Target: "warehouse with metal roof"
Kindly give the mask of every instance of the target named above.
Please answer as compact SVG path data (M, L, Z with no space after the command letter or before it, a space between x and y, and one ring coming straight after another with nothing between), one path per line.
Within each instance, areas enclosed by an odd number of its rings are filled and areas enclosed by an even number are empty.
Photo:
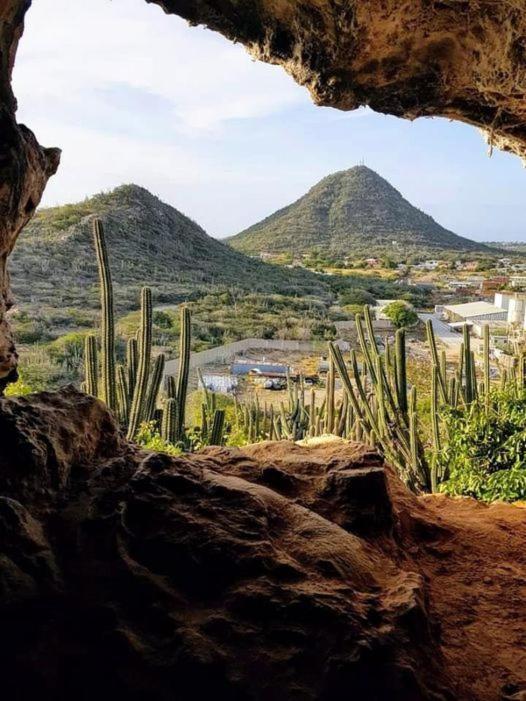
M444 306L444 312L449 322L465 322L469 320L474 320L479 321L486 320L490 321L507 320L507 310L496 306L488 302L481 301L476 302Z

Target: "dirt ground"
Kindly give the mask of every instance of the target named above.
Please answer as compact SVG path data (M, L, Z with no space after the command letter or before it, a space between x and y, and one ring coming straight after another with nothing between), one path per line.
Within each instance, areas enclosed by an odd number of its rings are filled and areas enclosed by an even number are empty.
M443 650L452 675L464 679L465 694L481 700L497 698L497 692L511 676L526 678L526 508L498 503L489 507L470 499L453 499L443 496L423 497L420 501L431 517L446 523L454 529L454 536L429 545L419 560L419 565L426 574L430 589L430 610L442 623ZM517 699L526 699L525 689Z
M452 498L441 495L417 497L409 492L391 470L387 468L388 485L396 521L395 538L402 546L400 566L420 573L424 578L428 601L427 607L431 621L437 624L447 677L455 680L459 700L468 701L524 701L526 697L526 505L513 505L498 503L488 506L469 498ZM272 465L305 476L338 468L339 462L345 460L366 463L369 458L360 459L356 452L364 449L344 442L306 448L285 443L249 446L245 451L252 457L260 458L272 453ZM299 503L308 502L313 498L302 493L298 498ZM387 541L387 550L393 553Z

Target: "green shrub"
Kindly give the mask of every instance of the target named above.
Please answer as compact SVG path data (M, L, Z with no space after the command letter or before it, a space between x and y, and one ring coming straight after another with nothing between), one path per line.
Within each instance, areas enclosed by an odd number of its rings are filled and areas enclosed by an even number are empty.
M31 321L15 321L14 326L16 341L21 344L29 344L44 343L48 341L52 338L46 323L39 319Z
M5 396L24 396L33 393L34 389L28 384L24 380L21 373L19 371L19 377L16 383L8 385L5 391Z
M142 423L134 440L137 444L146 449L156 452L162 452L174 456L179 456L183 451L178 447L164 440L160 435L155 426L155 422L149 422L147 423Z
M340 296L340 305L359 305L362 307L365 305L376 306L376 299L372 294L365 289L358 287L351 287L343 292Z
M56 363L64 365L68 371L77 371L82 364L83 360L84 347L86 332L72 332L62 336L50 343L48 347L51 360Z
M403 328L412 326L418 322L418 315L403 301L394 301L384 309L384 313L392 322L396 328Z
M488 416L478 403L470 410L450 410L444 417L449 437L449 441L439 459L447 469L448 478L441 486L441 491L449 495L468 496L488 502L496 500L511 501L526 500L526 391L516 398L510 390L494 393L492 409Z
M153 312L153 324L158 327L162 329L171 329L174 325L174 320L172 316L168 313L162 310L158 310Z

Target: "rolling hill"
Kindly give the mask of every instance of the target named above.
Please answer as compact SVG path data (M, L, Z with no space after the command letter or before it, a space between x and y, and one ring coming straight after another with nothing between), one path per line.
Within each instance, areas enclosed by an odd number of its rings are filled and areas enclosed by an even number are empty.
M455 234L441 226L431 217L412 205L386 180L366 166L358 166L330 175L322 180L297 201L227 240L230 246L249 255L289 253L293 255L309 253L317 249L324 254L337 257L392 253L417 253L447 251L491 251L486 246Z
M327 287L322 278L304 270L291 270L254 260L211 237L196 223L172 207L137 185L124 185L108 193L100 194L79 203L40 210L21 235L10 261L10 268L13 291L18 302L56 308L78 307L97 307L97 269L91 233L91 219L96 215L104 220L118 307L122 309L131 309L137 305L139 287L151 285L157 303L177 303L206 291L233 287L260 292L327 296Z

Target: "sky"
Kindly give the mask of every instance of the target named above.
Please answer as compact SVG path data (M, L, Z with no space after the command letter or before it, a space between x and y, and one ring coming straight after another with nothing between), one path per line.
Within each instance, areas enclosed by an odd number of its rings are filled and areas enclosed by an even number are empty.
M19 106L18 119L33 129L41 144L64 149L59 173L51 179L42 201L45 206L74 202L125 183L140 184L199 223L211 235L221 237L234 234L300 197L322 177L363 162L391 182L407 199L454 232L478 240L526 240L525 196L526 174L519 158L495 150L490 158L481 134L473 127L440 119L422 119L411 122L377 114L366 109L348 113L313 106L307 91L297 85L282 69L255 61L239 46L208 30L194 27L140 0L32 0L12 79Z

